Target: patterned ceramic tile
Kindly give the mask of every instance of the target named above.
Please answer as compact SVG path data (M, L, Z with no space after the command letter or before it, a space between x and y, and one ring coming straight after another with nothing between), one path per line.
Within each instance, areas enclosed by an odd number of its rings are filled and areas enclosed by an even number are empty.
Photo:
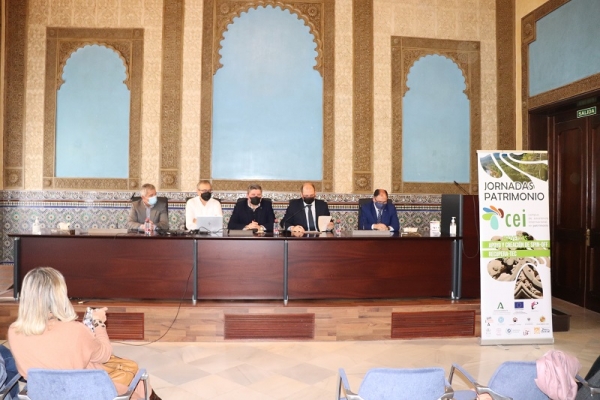
M130 197L138 193L128 192L49 191L0 191L0 214L2 218L2 262L13 262L13 243L7 234L16 233L30 233L34 222L37 217L42 228L56 229L60 222L70 223L71 228L85 230L92 228L124 228L130 207ZM427 232L430 220L440 218L440 195L390 195L396 203L401 226L418 227L421 232ZM358 195L334 193L318 196L328 202L332 217L340 222L342 230L353 230L358 228ZM194 196L195 192L174 192L158 193L169 197L169 223L171 229L184 229L185 221L185 198ZM277 220L283 218L289 200L298 197L298 193L280 192L265 192L265 196L275 200L274 209ZM228 222L235 203L245 193L237 192L215 192L215 196L223 201L224 221L225 227Z

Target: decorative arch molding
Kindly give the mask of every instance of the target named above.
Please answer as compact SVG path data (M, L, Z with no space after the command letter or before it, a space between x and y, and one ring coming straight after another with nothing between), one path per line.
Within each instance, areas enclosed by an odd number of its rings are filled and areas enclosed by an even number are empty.
M554 89L532 96L529 95L529 45L537 39L536 25L539 20L556 10L571 0L549 0L521 19L521 57L522 61L521 65L522 77L521 91L522 99L521 107L522 111L522 149L530 149L531 143L530 144L531 134L529 124L529 113L534 110L546 106L600 90L600 73L581 79L561 87Z
M113 42L87 41L80 42L74 41L65 41L59 43L59 60L57 82L56 90L58 91L64 83L62 76L67 62L75 52L89 45L96 45L108 48L116 53L122 61L125 67L126 78L123 82L127 87L130 90L129 67L131 63L131 47L121 42Z
M138 190L141 185L141 123L143 56L143 47L144 33L143 29L58 28L49 26L46 31L46 58L44 102L44 140L43 167L43 189L71 189ZM55 176L56 128L57 91L62 85L62 73L67 61L74 51L89 44L98 44L109 48L116 52L123 61L126 68L126 84L130 91L129 177L121 179L111 178L59 178Z
M448 58L456 64L464 76L466 88L464 92L469 100L470 108L470 182L460 182L471 193L477 193L477 170L476 149L481 148L481 88L480 43L475 41L462 41L392 36L391 41L392 65L392 192L397 193L462 193L453 183L432 183L404 182L402 178L402 104L404 95L408 91L407 80L410 69L417 60L428 55L438 55Z
M317 53L315 69L323 76L323 42L321 38L323 29L322 24L323 4L319 2L310 3L306 2L264 0L250 1L239 1L217 0L216 9L217 14L216 19L216 29L214 37L213 50L213 75L223 66L220 62L221 58L220 51L222 48L221 42L225 39L224 34L230 25L236 17L240 17L242 13L250 10L268 6L279 7L283 10L288 10L292 13L297 15L309 28L310 32L314 37L314 41L317 45L316 50Z
M335 0L305 0L301 1L289 0L204 0L202 49L200 149L200 164L199 179L211 179L212 125L213 79L215 73L221 67L219 50L227 27L235 17L252 8L269 5L289 10L300 17L309 28L317 45L317 63L314 68L319 71L323 79L323 180L314 183L317 191L333 192L334 138L334 72ZM214 190L246 190L249 180L212 180ZM278 191L297 191L300 185L299 181L269 181L269 190Z
M407 51L405 55L405 66L404 71L405 75L403 78L404 84L402 88L402 98L410 90L407 85L408 81L408 76L415 63L426 56L434 55L438 55L446 58L453 62L458 67L462 74L465 81L465 88L464 92L470 101L470 87L467 74L468 68L468 62L461 62L456 58L461 58L457 53L453 53L437 50L429 51L425 49L416 49L418 50Z

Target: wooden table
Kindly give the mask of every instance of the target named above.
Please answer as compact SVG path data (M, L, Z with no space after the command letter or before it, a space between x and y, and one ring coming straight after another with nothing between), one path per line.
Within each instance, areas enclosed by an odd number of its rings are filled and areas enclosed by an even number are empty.
M23 278L28 271L39 266L53 266L65 276L70 297L89 299L189 299L242 300L265 299L365 299L439 297L449 297L461 278L456 256L460 237L444 237L353 237L349 232L338 237L328 233L313 237L266 236L262 237L158 236L147 237L140 234L107 235L11 234L15 241L15 278L14 293L16 299Z

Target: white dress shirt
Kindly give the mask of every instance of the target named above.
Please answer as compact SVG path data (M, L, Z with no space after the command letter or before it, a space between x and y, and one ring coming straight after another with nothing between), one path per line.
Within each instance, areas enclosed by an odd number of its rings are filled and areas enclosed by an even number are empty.
M197 196L188 200L186 204L186 228L189 230L197 229L197 224L193 221L199 216L223 216L221 204L218 200L212 198L207 201L206 205L202 204L200 197Z

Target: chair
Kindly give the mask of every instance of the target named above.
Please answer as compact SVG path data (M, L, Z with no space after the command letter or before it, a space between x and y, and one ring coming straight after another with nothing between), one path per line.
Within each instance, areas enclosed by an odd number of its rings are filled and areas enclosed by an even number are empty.
M527 362L519 361L509 361L501 364L496 370L486 386L479 384L467 371L457 364L453 364L449 376L448 381L452 384L453 375L457 369L472 386L475 390L464 390L455 392L453 397L457 400L474 400L478 394L489 394L495 400L547 400L550 398L538 388L535 382L537 375L536 361Z
M579 375L576 375L576 379L582 386L578 390L575 399L576 400L600 399L600 371L598 373L588 380L585 379Z
M5 383L0 390L0 400L5 399L8 394L11 390L18 382L21 377L21 375L20 374L16 374L10 381L6 382Z
M160 202L164 202L167 206L168 208L168 198L166 197L160 196L162 197L157 197L157 203ZM141 200L141 196L139 196L133 195L130 199L131 202L135 202L136 201Z
M140 369L131 382L126 393L119 396L112 381L106 371L90 369L80 370L64 370L30 369L28 373L27 384L19 394L18 399L25 400L125 400L130 398L140 380L143 380L146 400L148 399L147 374L145 369Z
M357 394L351 391L344 369L339 369L339 380L336 394L338 400L420 400L453 399L453 390L447 382L442 368L429 368L407 369L377 368L369 370L363 380Z
M600 355L594 363L588 372L585 378L581 377L580 375L576 375L576 379L579 383L579 388L575 400L585 400L600 399Z
M247 202L248 198L246 197L242 197L244 198L238 198L238 201L237 199L236 204L238 203L242 203ZM261 201L267 203L272 203L272 199L263 197Z

